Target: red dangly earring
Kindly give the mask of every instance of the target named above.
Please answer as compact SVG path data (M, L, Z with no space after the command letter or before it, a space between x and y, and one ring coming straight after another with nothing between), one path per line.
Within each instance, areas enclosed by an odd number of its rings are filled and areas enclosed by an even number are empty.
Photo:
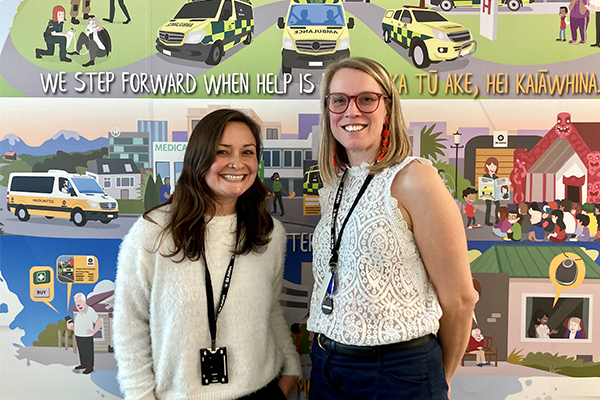
M388 149L389 139L388 139L390 134L389 129L389 121L387 120L384 122L382 134L382 139L381 144L382 142L381 154L377 157L377 161L381 161L385 155Z
M336 159L336 151L334 147L333 154L333 166L335 167L337 166Z

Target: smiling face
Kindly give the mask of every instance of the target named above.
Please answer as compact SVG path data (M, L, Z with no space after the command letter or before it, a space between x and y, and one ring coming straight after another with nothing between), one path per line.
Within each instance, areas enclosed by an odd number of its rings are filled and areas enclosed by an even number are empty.
M331 130L335 139L345 147L351 165L356 166L364 162L373 163L380 152L383 126L388 116L385 98L381 98L378 109L371 113L363 113L357 108L355 100L351 100L346 111L340 114L330 113ZM348 96L355 96L364 92L385 93L382 87L370 76L365 72L354 69L344 68L336 72L331 81L329 88L329 93L342 93Z
M257 150L257 145L251 130L244 122L229 122L224 128L221 140L218 146L215 159L210 167L206 172L204 178L206 183L213 192L217 201L217 215L225 215L234 213L237 198L250 188L256 179L258 167Z
M548 321L548 317L545 315L540 319L537 320L539 321L541 325L546 325Z
M57 22L60 22L58 23L65 21L65 12L63 11L58 11L57 14Z
M78 311L80 311L80 312L85 310L87 306L85 297L80 296L76 296L74 300L75 300L75 304Z
M575 321L570 321L569 324L569 330L572 332L577 332L579 329L579 323Z

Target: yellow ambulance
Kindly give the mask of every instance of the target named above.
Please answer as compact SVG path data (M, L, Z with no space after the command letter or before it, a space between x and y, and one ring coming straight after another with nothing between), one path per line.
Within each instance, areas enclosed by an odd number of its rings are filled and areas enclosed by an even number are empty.
M430 0L430 5L440 7L443 11L447 12L456 7L463 7L481 8L481 0ZM506 6L512 11L517 11L525 4L531 4L536 0L498 0L498 4L501 6Z
M398 9L387 10L382 21L383 40L387 43L394 41L404 47L409 49L409 56L416 68L426 68L433 62L454 60L475 53L477 45L469 30L461 24L449 21L440 13L426 7L404 6Z
M342 0L291 0L288 9L287 16L278 18L277 27L283 30L282 53L282 73L291 73L293 68L301 68L306 69L317 68L322 69L332 62L350 56L350 44L349 29L354 29L354 19L350 17L346 18Z
M167 56L193 60L202 61L209 65L217 65L223 57L225 52L241 42L247 45L251 43L254 31L253 7L250 0L191 0L185 4L173 18L159 28L156 44L157 51Z
M18 173L10 173L7 191L7 208L9 212L13 212L20 221L28 221L32 215L44 216L49 219L56 217L61 218L67 218L77 226L83 226L90 220L99 221L106 224L113 220L118 218L118 206L117 201L106 193L93 178L75 174L70 174L61 170L50 170L46 172Z

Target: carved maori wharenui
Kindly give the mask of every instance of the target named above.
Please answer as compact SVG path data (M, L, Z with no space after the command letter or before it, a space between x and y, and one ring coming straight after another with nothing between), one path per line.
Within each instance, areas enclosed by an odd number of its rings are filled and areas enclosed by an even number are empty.
M600 123L572 123L570 113L562 112L557 115L557 122L539 142L528 152L524 149L517 149L514 153L514 164L510 179L514 190L513 198L515 203L520 203L524 201L547 201L566 198L579 203L587 202L600 203Z

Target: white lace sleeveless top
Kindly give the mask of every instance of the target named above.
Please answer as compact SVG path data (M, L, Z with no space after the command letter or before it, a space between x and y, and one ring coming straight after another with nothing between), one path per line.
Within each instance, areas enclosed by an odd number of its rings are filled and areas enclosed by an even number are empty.
M409 156L401 163L386 169L375 175L353 212L344 230L339 251L339 287L334 299L333 313L326 315L321 311L323 286L328 284L330 275L328 263L331 255L330 242L333 205L338 185L324 187L320 192L322 217L314 232L313 241L313 263L314 285L307 328L316 333L322 333L332 339L342 343L362 346L387 344L410 340L432 333L437 333L442 312L435 290L426 271L412 233L409 229L391 193L391 184L396 174L411 161L415 160L431 166L429 161ZM368 173L365 164L349 169L345 179L343 195L336 224L337 234Z

